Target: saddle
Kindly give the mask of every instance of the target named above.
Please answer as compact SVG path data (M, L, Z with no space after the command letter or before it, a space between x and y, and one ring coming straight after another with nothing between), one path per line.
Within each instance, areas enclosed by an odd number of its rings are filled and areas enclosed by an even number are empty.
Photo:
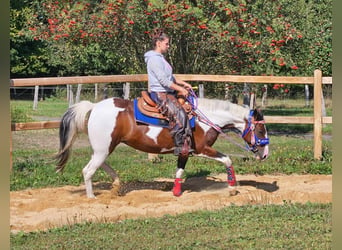
M141 97L138 98L137 103L138 108L144 115L160 119L168 119L162 114L161 114L157 104L151 99L149 94L146 90L141 92ZM186 112L188 114L189 120L193 117L191 104L190 104L182 98L181 97L177 99L182 105L183 108Z

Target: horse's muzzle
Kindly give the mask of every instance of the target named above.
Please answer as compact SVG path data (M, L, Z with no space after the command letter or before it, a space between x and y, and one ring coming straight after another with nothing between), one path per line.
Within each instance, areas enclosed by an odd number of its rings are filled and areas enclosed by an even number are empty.
M269 152L268 147L268 145L267 145L263 147L258 147L258 151L255 154L256 159L262 161L262 160L266 160L268 156Z

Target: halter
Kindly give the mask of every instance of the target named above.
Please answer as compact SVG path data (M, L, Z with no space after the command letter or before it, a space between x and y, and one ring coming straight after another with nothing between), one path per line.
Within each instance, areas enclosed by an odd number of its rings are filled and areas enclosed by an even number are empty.
M241 136L242 138L248 134L250 131L251 133L251 139L250 146L246 141L246 147L253 152L257 152L258 151L257 146L264 146L269 144L269 138L259 138L254 132L255 128L255 124L265 124L265 122L264 120L256 121L252 121L254 110L251 110L248 119L248 124Z

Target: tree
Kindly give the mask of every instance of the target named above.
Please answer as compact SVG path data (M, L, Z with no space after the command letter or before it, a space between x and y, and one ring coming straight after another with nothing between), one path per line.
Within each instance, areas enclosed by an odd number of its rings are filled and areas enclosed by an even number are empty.
M143 55L150 47L150 35L154 28L159 27L164 28L171 38L171 47L168 57L176 73L203 74L298 75L312 75L314 68L321 68L326 75L331 75L331 0L300 0L296 1L282 0L171 0L167 1L159 0L108 0L96 1L45 0L41 1L25 2L26 12L20 12L24 17L21 22L13 24L21 36L13 36L13 42L21 48L20 39L30 42L43 56L42 65L38 64L38 58L33 58L40 70L35 71L40 74L45 72L55 75L124 74L145 73L145 65ZM13 60L13 69L24 74L25 70L20 70L18 60ZM209 92L220 91L211 86Z

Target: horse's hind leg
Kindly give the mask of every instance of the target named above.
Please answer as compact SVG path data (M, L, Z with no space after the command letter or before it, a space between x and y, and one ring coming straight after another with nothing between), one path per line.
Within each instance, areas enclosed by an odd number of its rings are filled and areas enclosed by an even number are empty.
M113 187L112 192L116 194L117 195L120 188L120 182L117 174L115 170L112 169L108 164L104 162L101 166L102 169L111 177L113 182L112 187Z
M115 170L112 169L108 164L104 162L101 166L102 169L112 178L113 182L118 178L118 176Z
M91 179L94 174L99 167L103 164L105 160L108 155L107 153L100 153L94 152L94 153L91 158L91 159L88 163L83 169L82 171L84 178L86 190L87 197L90 198L95 198L95 196L93 192L92 181Z

